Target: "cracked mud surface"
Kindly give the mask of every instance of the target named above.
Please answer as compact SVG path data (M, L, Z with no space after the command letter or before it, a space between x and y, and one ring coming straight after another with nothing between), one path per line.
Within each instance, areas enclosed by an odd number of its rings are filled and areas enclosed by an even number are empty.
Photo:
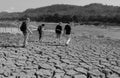
M38 41L38 37L35 35L30 36L29 42L27 47L22 49L21 45L23 40L21 35L19 34L15 35L9 34L0 34L0 78L120 78L120 41L106 38L97 38L89 33L85 34L78 34L84 32L82 31L75 30L77 31L72 34L72 39L69 46L64 46L64 44L65 38L63 37L60 42L60 45L57 43L55 38L54 37L54 33L45 33L45 38L44 36L43 42L39 43ZM36 33L37 32L33 33L36 34Z

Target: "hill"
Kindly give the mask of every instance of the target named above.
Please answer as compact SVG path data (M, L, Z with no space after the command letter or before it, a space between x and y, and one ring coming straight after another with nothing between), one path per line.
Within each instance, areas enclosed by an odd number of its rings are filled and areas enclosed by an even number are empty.
M57 4L49 6L48 6L37 8L28 9L22 12L16 13L3 13L1 14L0 12L0 18L1 20L6 19L4 20L8 19L11 20L19 19L23 19L25 17L29 17L33 20L39 21L56 22L63 21L61 22L72 21L78 22L83 21L98 21L103 22L118 23L120 22L119 18L120 20L120 7L116 6L105 5L101 4L94 3L92 4L91 4L83 6L70 5L64 4Z
M44 7L33 9L28 9L22 13L29 13L42 14L42 15L45 14L53 14L57 13L61 15L78 15L85 14L83 15L90 14L94 13L99 14L97 13L101 14L102 13L107 14L113 12L111 13L118 12L120 10L119 7L115 6L101 5L103 4L92 3L94 4L90 4L85 6L78 6L72 5L58 4Z

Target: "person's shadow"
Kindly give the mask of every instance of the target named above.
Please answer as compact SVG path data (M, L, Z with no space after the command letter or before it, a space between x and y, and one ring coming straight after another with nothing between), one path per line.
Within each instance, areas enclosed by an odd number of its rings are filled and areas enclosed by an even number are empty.
M49 43L46 45L51 46L65 46L65 44L53 43Z

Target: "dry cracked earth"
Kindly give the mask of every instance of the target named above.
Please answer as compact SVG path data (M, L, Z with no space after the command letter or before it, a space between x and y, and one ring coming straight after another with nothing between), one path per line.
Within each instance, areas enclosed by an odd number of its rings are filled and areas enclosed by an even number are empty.
M0 78L120 78L120 42L119 40L109 39L103 36L99 36L91 35L91 33L90 32L86 34L82 31L76 30L72 35L72 39L68 47L64 45L65 39L64 37L61 38L60 43L61 44L58 43L54 36L55 36L54 33L45 33L45 35L42 42L40 44L37 40L39 38L35 35L30 35L30 38L28 42L29 42L26 48L21 47L23 39L21 35L19 34L0 34ZM36 34L36 32L33 33Z

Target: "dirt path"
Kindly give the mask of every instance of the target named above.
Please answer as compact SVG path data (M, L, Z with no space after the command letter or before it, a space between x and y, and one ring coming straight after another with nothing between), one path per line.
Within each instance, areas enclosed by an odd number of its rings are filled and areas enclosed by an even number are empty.
M7 36L0 34L1 38L0 41L1 45L0 50L0 77L3 78L120 78L120 49L119 44L120 44L119 40L113 40L105 38L94 38L94 36L84 35L78 34L76 30L76 33L73 33L72 37L72 41L71 41L69 46L64 46L64 37L60 42L61 44L56 43L53 33L48 33L44 34L46 35L42 43L37 42L37 37L35 36L31 36L29 41L29 45L25 48L21 48L21 46L16 46L22 42L21 35L9 35L11 34L5 35ZM6 39L7 41L8 42L4 43Z

